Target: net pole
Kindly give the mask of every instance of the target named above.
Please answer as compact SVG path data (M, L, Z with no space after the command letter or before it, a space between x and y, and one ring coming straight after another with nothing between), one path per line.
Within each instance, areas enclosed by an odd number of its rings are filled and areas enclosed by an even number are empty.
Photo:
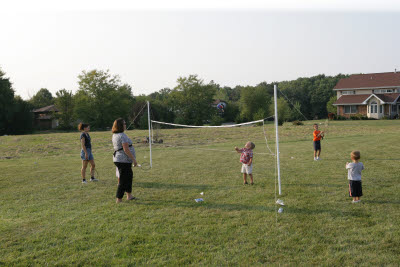
M149 101L147 101L148 113L148 119L149 135L149 142L150 158L150 166L152 169L152 145L151 147L152 141L151 128L150 111L150 105Z
M274 88L274 96L275 114L275 123L276 141L276 159L277 163L278 179L278 185L279 195L281 195L282 194L281 189L281 185L280 166L280 159L279 144L278 125L278 119L277 100L277 86L275 83Z

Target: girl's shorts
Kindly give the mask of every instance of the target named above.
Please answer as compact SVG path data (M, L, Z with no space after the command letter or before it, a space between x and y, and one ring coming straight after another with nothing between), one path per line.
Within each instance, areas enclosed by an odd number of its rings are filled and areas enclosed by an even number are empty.
M362 185L361 181L356 181L350 180L349 183L349 196L352 197L361 197L363 195L362 190Z
M242 166L241 173L252 174L252 163L250 166L247 164L243 164L242 162Z
M90 148L86 148L86 149L88 156L88 160L94 160L94 158ZM86 160L85 156L85 152L82 150L81 149L81 153L80 155L82 160Z

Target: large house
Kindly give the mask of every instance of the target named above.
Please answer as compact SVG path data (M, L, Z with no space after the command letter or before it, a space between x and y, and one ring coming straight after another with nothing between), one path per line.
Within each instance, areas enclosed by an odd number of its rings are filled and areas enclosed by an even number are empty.
M54 113L59 112L59 110L53 105L49 105L51 106L48 106L33 110L34 116L34 124L35 128L42 130L47 130L56 128L59 124L58 120L54 117Z
M337 106L337 114L342 116L349 117L358 114L372 118L380 119L384 117L392 118L398 117L400 112L400 103L399 99L400 93L400 72L395 71L395 72L382 73L362 74L351 75L350 77L341 79L336 85L333 90L337 92L337 100L333 105Z

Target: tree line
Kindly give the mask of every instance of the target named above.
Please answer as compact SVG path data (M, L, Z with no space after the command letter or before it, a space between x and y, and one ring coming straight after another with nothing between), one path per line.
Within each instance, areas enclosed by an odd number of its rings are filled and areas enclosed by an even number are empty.
M340 79L348 76L340 74L335 76L318 75L308 78L300 78L295 80L269 83L262 82L255 86L238 86L232 87L222 86L212 81L207 83L196 75L190 75L186 77L179 77L174 88L164 88L148 95L134 95L131 85L121 82L120 76L111 74L108 70L97 70L83 71L78 77L78 89L75 93L65 89L58 90L54 96L45 88L41 89L27 101L16 95L12 87L12 83L0 68L0 135L9 134L21 134L34 132L32 110L54 104L60 112L52 114L59 120L59 129L66 130L73 129L81 121L88 123L95 129L106 129L110 127L115 119L121 117L132 123L135 128L147 128L147 109L143 108L148 100L151 105L151 118L155 120L182 124L199 125L207 124L218 125L224 122L234 122L238 123L266 118L274 114L273 89L275 84L279 87L278 102L279 122L320 118L326 118L328 113L337 111L332 105L336 97L333 88ZM217 99L224 101L228 104L222 112L211 105Z

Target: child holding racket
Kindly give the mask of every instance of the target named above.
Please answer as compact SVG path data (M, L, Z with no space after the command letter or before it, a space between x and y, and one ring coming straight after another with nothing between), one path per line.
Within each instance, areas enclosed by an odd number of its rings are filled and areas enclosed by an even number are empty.
M90 128L90 124L80 123L78 126L78 130L82 131L81 132L80 138L81 144L81 152L82 166L81 173L82 179L82 183L85 184L87 183L85 176L88 163L90 163L91 166L90 171L91 176L90 181L95 182L99 181L94 176L95 169L95 165L94 158L92 152L91 139L89 134Z
M318 124L314 124L313 126L314 128L313 137L314 155L314 161L320 160L321 149L321 145L320 140L323 139L324 135L324 132L318 130Z
M242 165L241 173L243 173L244 185L248 184L247 179L247 173L250 177L250 184L252 185L254 184L252 172L253 154L253 149L255 148L255 144L249 141L245 144L245 147L240 149L236 146L235 149L238 153L241 153L240 161Z

